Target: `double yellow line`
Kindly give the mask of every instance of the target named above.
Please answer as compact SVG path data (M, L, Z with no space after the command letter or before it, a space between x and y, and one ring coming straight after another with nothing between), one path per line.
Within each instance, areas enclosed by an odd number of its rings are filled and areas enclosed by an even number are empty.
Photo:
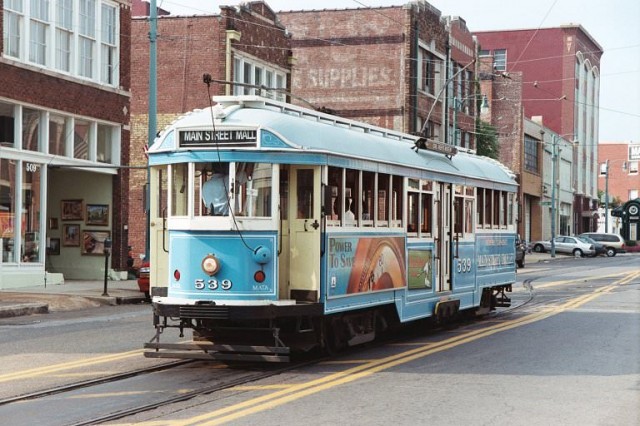
M121 360L133 357L138 357L142 355L143 350L137 350L133 351L101 356L89 359L82 359L65 363L58 364L35 368L2 375L0 375L0 383L16 380L26 379L78 368L115 361Z
M634 272L607 286L600 288L589 294L578 297L558 306L549 308L543 311L492 326L486 329L473 331L424 347L418 348L380 359L367 362L362 365L318 379L304 383L292 385L285 389L252 399L241 403L183 420L174 420L146 423L146 425L159 424L177 426L200 425L216 425L231 421L288 403L293 401L328 389L364 378L378 372L406 363L505 331L545 319L570 309L574 309L612 290L617 286L627 284L640 276L640 272Z

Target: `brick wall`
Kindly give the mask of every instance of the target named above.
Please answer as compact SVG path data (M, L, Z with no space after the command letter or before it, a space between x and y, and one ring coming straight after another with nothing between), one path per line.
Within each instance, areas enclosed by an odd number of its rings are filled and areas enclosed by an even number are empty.
M211 16L200 16L196 17L158 17L157 56L157 113L179 113L209 106L209 100L206 86L202 80L204 72L220 78L222 65L217 54L222 47L218 38L219 18ZM149 86L149 21L145 18L133 18L132 23L131 50L132 67L131 72L132 100L131 102L132 115L148 114Z
M622 202L629 201L629 190L640 190L640 174L630 174L628 170L629 156L629 144L625 143L615 143L607 142L598 145L598 156L600 164L605 163L608 158L609 162L609 195L611 200L614 197L619 197ZM598 190L605 191L606 181L606 176L599 173L600 168L598 166ZM624 165L627 169L622 169Z
M408 22L407 9L393 8L284 12L277 15L292 34L292 45L295 64L292 74L292 92L316 106L329 108L342 116L400 130L404 128L403 117L405 82L404 72L408 72L406 58L409 43L405 28Z
M233 50L243 52L270 64L285 70L289 68L290 46L290 40L283 25L278 22L276 14L265 4L260 2L251 2L240 6L240 12L234 7L221 7L221 14L224 18L223 23L224 29L237 31L241 33L241 40L233 42Z

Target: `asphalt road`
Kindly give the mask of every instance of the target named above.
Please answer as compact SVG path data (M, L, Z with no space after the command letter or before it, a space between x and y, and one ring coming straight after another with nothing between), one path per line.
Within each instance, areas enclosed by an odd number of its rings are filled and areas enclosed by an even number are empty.
M518 273L520 283L512 294L515 307L477 321L434 331L429 330L380 345L372 345L314 365L305 366L264 379L193 398L120 420L113 424L244 424L276 425L293 424L326 425L450 424L511 425L640 425L640 256L618 256L614 258L580 259L568 258L548 263L530 264ZM124 305L0 320L0 395L4 398L163 362L142 357L141 346L153 336L148 305ZM5 424L70 424L156 399L160 393L185 393L195 388L262 371L262 367L229 367L208 363L195 364L17 404L0 405L0 416Z

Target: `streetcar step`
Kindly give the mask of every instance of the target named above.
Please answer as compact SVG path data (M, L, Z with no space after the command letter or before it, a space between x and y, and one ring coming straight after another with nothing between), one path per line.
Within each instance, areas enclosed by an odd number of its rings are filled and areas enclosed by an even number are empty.
M286 347L254 346L240 345L231 345L215 344L208 342L170 343L148 342L144 344L144 349L153 349L153 351L146 350L143 355L148 358L166 358L189 359L235 361L270 362L289 362L290 349Z

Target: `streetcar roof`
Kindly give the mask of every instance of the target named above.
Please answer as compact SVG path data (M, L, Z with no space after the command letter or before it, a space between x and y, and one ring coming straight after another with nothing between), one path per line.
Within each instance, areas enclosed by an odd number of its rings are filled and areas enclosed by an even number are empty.
M490 181L503 184L515 185L515 174L495 160L462 151L453 156L425 149L416 150L415 145L418 137L322 113L297 106L254 96L213 98L220 104L213 107L194 111L178 119L163 131L150 149L150 163L154 165L154 154L160 155L183 150L192 152L198 149L192 145L188 148L180 148L177 133L191 131L212 131L214 121L216 133L228 129L254 129L264 137L266 131L272 139L278 140L279 145L271 145L269 150L325 154L350 158L354 161L370 161L414 168L450 175ZM221 144L217 148L209 146L210 152L225 151L231 149ZM233 147L237 151L244 149Z

